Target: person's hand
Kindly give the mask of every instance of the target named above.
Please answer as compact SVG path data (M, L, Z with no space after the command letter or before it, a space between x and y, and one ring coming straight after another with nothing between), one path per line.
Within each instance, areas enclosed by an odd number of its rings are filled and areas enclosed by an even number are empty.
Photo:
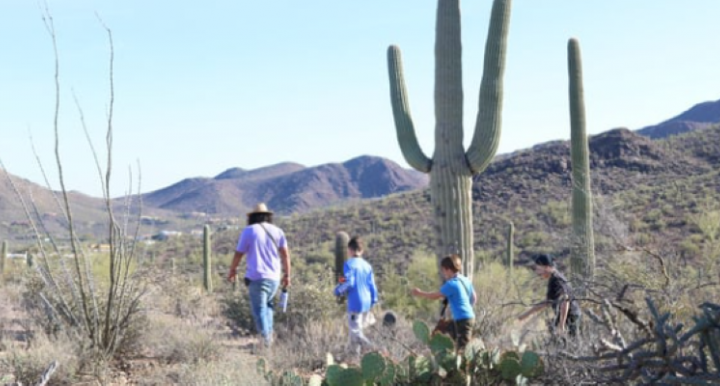
M282 286L286 288L291 286L291 280L289 276L288 275L284 275L282 278L281 282Z
M230 270L227 277L228 282L232 283L233 282L235 281L236 275L236 269L230 269Z
M418 296L420 295L422 291L418 288L414 288L411 290L411 294L414 296Z

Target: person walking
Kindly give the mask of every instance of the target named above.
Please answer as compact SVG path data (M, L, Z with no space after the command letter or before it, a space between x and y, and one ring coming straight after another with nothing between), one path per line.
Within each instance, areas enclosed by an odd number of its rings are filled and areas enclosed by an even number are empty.
M344 282L337 285L334 291L335 296L347 295L347 314L349 329L349 346L351 350L361 351L375 347L372 343L364 334L363 330L375 322L374 316L371 312L371 308L378 302L378 293L374 278L373 268L362 256L364 250L362 240L357 236L350 239L348 246L348 259L344 265Z
M464 348L472 337L472 330L475 320L475 315L473 307L477 300L477 295L469 279L460 273L462 267L459 255L450 255L443 258L440 264L441 274L445 278L445 282L437 292L426 292L415 287L411 292L412 295L432 300L444 299L449 304L452 314L452 320L449 331L447 331L456 342L458 350Z
M271 347L273 339L273 300L280 284L284 289L291 285L291 263L290 254L283 230L272 223L273 214L264 203L259 203L247 216L247 225L240 234L236 249L227 278L230 283L234 281L237 274L237 268L242 258L247 255L247 267L244 277L245 283L248 287L251 309L257 332L262 336L265 347Z
M577 336L579 328L581 314L579 305L573 294L572 289L568 281L562 273L557 270L552 255L540 254L533 257L535 265L534 269L537 274L544 279L548 280L547 292L545 301L534 306L532 308L518 316L517 320L522 321L549 306L552 306L555 312L555 320L553 326L552 332L561 335L567 334L572 337Z

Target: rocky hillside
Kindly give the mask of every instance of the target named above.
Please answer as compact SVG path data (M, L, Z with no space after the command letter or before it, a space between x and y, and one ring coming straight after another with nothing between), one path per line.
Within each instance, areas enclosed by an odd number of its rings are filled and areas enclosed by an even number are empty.
M643 246L692 258L701 253L703 241L696 224L706 212L720 209L720 178L716 160L720 153L719 145L699 146L704 142L719 143L720 127L713 127L663 140L653 140L626 129L615 129L590 138L592 176L595 198L596 245L599 257L617 252L620 244L631 247ZM475 242L478 259L501 259L505 246L505 231L510 220L516 225L515 242L522 261L523 252L548 251L561 258L567 256L569 243L571 179L569 142L555 141L494 161L485 172L475 178L473 187L475 226ZM382 200L364 201L344 207L319 210L281 220L298 255L311 261L330 261L335 232L340 230L365 236L369 246L367 256L376 266L403 266L419 251L433 249L433 220L428 189L393 195ZM218 237L218 253L231 252L237 233L229 232Z
M653 139L659 139L703 128L720 123L720 100L698 104L677 116L656 125L646 127L639 130L637 132Z
M293 163L284 163L254 170L230 169L213 178L199 178L187 179L163 189L143 195L143 200L146 205L182 213L191 212L202 212L221 216L232 217L244 212L259 202L265 202L276 212L286 214L305 211L355 199L377 198L390 194L422 188L427 185L427 175L405 169L393 162L379 157L363 156L341 163L334 163L311 167L306 167Z

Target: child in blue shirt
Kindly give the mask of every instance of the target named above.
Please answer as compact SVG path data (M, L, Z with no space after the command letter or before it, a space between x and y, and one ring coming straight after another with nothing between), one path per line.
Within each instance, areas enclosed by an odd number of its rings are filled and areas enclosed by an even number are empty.
M412 295L432 300L445 299L449 304L453 318L453 327L450 332L452 336L456 341L459 349L464 347L471 339L475 318L473 307L477 300L477 297L471 282L468 278L460 274L461 264L459 256L455 255L451 255L443 258L440 265L442 275L446 280L438 292L426 292L416 288L411 291Z
M370 310L378 301L378 294L371 265L362 257L363 249L362 240L358 237L352 237L348 244L348 253L350 257L344 264L344 275L345 281L337 286L334 292L335 296L342 296L347 293L347 308L349 328L350 344L351 348L365 349L372 348L373 345L363 332L364 327L374 324L375 320Z

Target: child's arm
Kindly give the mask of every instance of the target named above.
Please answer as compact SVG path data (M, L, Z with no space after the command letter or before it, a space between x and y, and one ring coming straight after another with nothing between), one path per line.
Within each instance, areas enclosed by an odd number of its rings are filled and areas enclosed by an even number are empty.
M534 306L529 310L519 315L517 318L520 322L526 319L532 315L540 311L546 307L547 307L549 303L545 301Z
M371 305L374 305L378 303L378 293L374 278L374 273L371 269L370 276L370 281L371 301Z
M353 270L345 262L344 271L345 282L341 284L336 287L334 292L335 296L340 296L347 292L351 289L355 287L355 275Z
M566 327L566 322L569 311L569 307L570 303L566 295L565 299L562 300L560 304L560 316L558 325L558 329L561 333L565 331Z
M423 291L418 288L414 288L411 292L412 295L419 297L425 298L431 300L436 300L445 298L445 296L440 292L427 292Z

